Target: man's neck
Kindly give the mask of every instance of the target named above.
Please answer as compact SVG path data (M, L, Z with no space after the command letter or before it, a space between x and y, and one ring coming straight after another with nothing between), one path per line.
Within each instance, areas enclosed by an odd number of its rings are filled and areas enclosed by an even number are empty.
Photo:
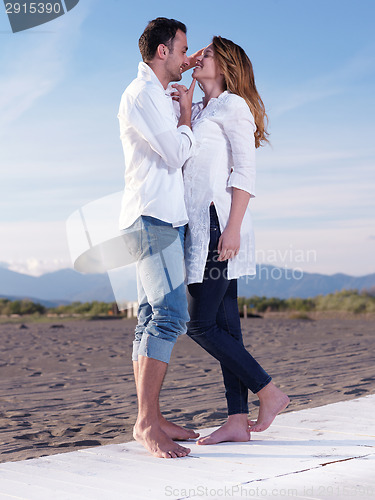
M165 73L164 68L152 62L147 62L149 63L146 63L152 70L160 82L165 90L170 82L167 75Z

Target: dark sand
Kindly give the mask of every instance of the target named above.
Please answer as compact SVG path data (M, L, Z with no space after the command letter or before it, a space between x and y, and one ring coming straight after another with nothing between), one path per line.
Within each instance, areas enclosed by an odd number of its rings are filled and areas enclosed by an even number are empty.
M56 318L55 323L24 323L28 328L21 328L19 324L0 324L1 357L0 362L0 424L1 436L0 449L2 462L26 459L105 444L119 443L131 440L137 409L135 389L132 372L131 354L134 320L60 321ZM267 371L273 376L274 382L290 396L291 403L287 411L319 406L375 393L374 345L375 331L375 319L361 316L317 319L313 321L277 317L249 318L243 321L244 340L247 347ZM219 425L226 419L226 405L219 364L186 336L182 336L175 346L161 396L161 404L164 415L177 423L196 429ZM257 418L257 397L249 393L251 418Z

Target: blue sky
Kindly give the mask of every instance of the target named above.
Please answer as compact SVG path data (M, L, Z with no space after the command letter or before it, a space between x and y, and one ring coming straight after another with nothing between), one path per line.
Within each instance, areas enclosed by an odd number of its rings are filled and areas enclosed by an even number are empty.
M187 23L189 48L194 51L208 43L213 35L220 34L243 46L253 63L257 85L269 115L272 146L257 151L257 197L251 201L256 233L258 261L327 274L339 272L356 275L375 272L375 120L375 37L373 27L375 4L372 0L351 1L339 0L274 0L254 1L169 3L162 5L153 1L138 1L131 6L122 0L80 0L78 6L62 17L38 28L15 34L11 32L4 8L0 6L0 262L14 270L34 274L71 266L64 224L71 213L87 203L122 189L124 164L118 128L117 111L122 92L136 75L139 56L137 41L147 22L157 16L173 17ZM187 84L191 77L185 74L184 80Z

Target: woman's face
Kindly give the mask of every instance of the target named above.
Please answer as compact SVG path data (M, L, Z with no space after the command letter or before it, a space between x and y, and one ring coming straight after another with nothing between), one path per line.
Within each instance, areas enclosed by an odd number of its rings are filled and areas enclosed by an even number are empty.
M220 72L220 69L215 57L213 45L211 44L205 48L202 55L197 58L197 63L194 70L192 74L193 78L197 78L197 81L201 83L205 81L212 80L220 82L223 80L223 76Z

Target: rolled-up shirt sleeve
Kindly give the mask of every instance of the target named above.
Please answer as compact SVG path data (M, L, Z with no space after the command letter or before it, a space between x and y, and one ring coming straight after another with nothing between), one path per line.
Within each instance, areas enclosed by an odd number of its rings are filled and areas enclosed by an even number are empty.
M227 116L224 122L224 131L229 140L233 159L232 171L228 179L228 187L232 187L240 189L250 193L251 197L255 197L256 164L255 163L255 142L254 133L256 129L253 117L248 106L244 100L236 95L237 99L228 102L228 111Z
M192 154L194 143L194 137L192 131L188 126L184 125L177 127L173 110L167 100L168 98L161 92L152 88L150 90L146 87L138 96L134 104L131 118L133 125L144 139L148 142L150 146L164 161L168 167L179 169Z

